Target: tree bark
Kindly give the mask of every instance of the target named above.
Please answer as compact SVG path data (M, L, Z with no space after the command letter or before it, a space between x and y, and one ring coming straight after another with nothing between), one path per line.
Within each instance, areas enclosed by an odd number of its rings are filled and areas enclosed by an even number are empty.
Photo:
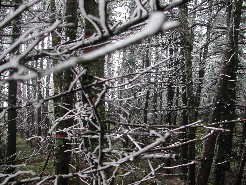
M237 173L236 180L234 184L235 185L241 185L242 181L242 177L243 177L244 170L246 159L246 148L245 139L244 142L243 152L241 156L241 160L239 166L238 172ZM244 125L246 124L245 121L243 125Z
M188 111L186 105L187 107L187 93L185 85L184 87L183 85L181 89L182 97L182 103L184 107L183 106L182 115L182 125L180 126L184 126L188 124ZM182 145L181 148L181 154L182 164L187 164L188 162L188 145ZM185 180L186 182L188 173L188 167L186 165L181 167L181 179ZM188 136L187 134L188 130L187 128L183 128L182 131L181 138L183 142L187 141L188 140ZM186 84L186 80L185 75L182 75L182 80L181 78L182 84Z
M195 105L196 109L197 107L197 111L195 111L195 120L199 119L198 118L198 114L199 112L198 109L200 104L202 93L201 95L203 83L204 80L205 70L206 61L208 56L208 51L210 43L211 29L212 15L213 17L212 10L212 1L208 1L209 5L208 5L210 17L209 18L206 29L206 42L203 46L202 50L200 54L199 68L198 75L198 83L196 92Z
M240 22L241 18L241 14L242 0L238 0L230 3L232 7L228 9L228 19L229 31L228 29L226 48L223 54L222 61L222 65L216 93L214 100L214 105L212 111L210 115L209 124L220 121L231 120L236 118L235 111L236 89L236 73L239 60L238 59L238 35ZM226 167L224 161L227 156L225 155L230 155L231 146L232 141L232 137L234 125L232 124L228 126L224 125L222 127L230 130L230 132L224 133L220 133L218 140L218 147L216 159L215 170L215 184L224 184ZM215 146L216 142L216 135L214 135L206 140L205 140L203 153L202 158L201 166L200 166L197 178L197 185L207 185L210 172L211 166L214 155Z
M8 122L8 127L7 146L7 164L9 165L13 165L15 164L16 154L16 137L17 127L16 129L17 109L15 108L17 101L17 81L13 80L12 79L9 83L8 90L8 107L10 108L8 111L8 118L7 116ZM18 15L13 22L13 26L12 31L13 37L12 35L13 42L18 38L21 32L21 27L20 29L21 21L21 15ZM9 167L6 172L9 173L14 173L15 169L16 168ZM13 50L12 54L14 55L18 53L19 51L19 47L17 47ZM15 0L14 3L21 6L22 0ZM18 70L11 69L10 72L10 76L14 74ZM19 7L17 6L16 5L15 10Z
M89 96L87 97L83 97L83 103L89 103L88 98L94 105L92 106L95 116L98 118L93 120L94 123L97 124L98 128L94 128L96 127L89 122L89 130L93 131L97 131L99 137L96 139L90 138L91 142L85 141L85 146L93 150L97 147L101 148L98 153L98 162L93 161L91 162L96 163L95 168L97 168L101 166L104 159L104 154L101 150L105 142L104 138L105 130L107 129L107 125L101 123L105 118L105 111L104 100L103 102L104 97L100 97L96 96L104 89L103 85L99 85L95 88L89 88L85 89L85 93ZM107 15L103 14L106 13L99 10L106 9L106 1L83 0L84 2L84 9L86 13L100 18L100 23L94 22L98 27L100 31L95 28L91 22L87 19L85 19L85 29L84 31L85 35L85 39L90 38L91 36L99 31L101 35L107 31L103 25L107 25ZM83 76L83 85L90 84L95 80L95 76L98 77L104 77L104 61L105 63L104 56L93 61L88 65L83 67L87 69L87 72L85 76ZM92 180L99 184L107 178L105 171L97 172L96 178ZM85 48L84 53L90 52L96 49L93 45L92 47ZM99 98L101 98L99 104L96 106L94 106L95 101ZM99 6L105 6L100 8L98 9ZM91 145L88 144L91 143Z
M8 93L8 107L11 108L12 106L12 109L9 109L8 112L8 127L7 146L7 164L9 165L13 165L15 164L16 154L16 132L17 130L16 125L17 111L14 107L16 106L17 100L17 81L11 81L9 82ZM15 169L16 168L13 168L9 167L6 172L6 173L11 174L9 173L14 173ZM17 71L12 70L10 73L10 75Z
M188 8L187 4L184 4L180 6L180 17L182 25L181 37L181 41L183 48L185 63L185 88L184 92L185 91L183 95L185 100L183 103L186 107L184 111L186 112L185 114L187 122L186 124L195 122L195 105L193 87L193 74L192 70L193 68L192 59L193 41L192 34L189 28L188 17ZM194 185L195 183L195 163L188 166L188 181L189 185ZM188 161L186 162L193 161L195 158L195 143L190 143L188 146ZM195 139L195 134L196 130L194 127L190 127L187 131L189 132L187 135L187 140L191 140Z
M55 174L59 175L64 174L69 174L69 166L71 155L70 148L71 150L70 140L67 139L67 134L62 129L72 126L74 122L72 117L67 119L61 120L57 126L55 153ZM77 27L77 0L66 0L66 10L65 14L67 23L74 23L74 27L66 28L65 33L66 38L71 41L76 39ZM75 94L70 94L54 100L54 113L56 119L61 117L65 115L68 111L73 109L75 98ZM54 94L58 94L68 90L73 79L73 72L69 69L65 69L67 70L61 72L54 75ZM60 39L58 35L54 32L52 35L52 45L55 46L60 43ZM64 179L60 178L58 181L58 185L68 185L68 179ZM51 12L56 14L56 5L54 0L51 0ZM54 15L51 20L55 21L56 19L55 14ZM58 61L54 61L55 64Z
M175 93L175 88L173 87L172 78L174 77L170 76L168 79L167 90L167 111L166 120L166 124L170 124L171 126L172 122L173 111L171 110L173 106L173 102ZM174 50L171 45L169 48L170 64L171 64L169 68L173 68L175 67L174 60Z
M236 74L238 66L239 60L237 55L238 53L238 39L241 13L242 1L234 1L234 4L231 3L229 6L233 6L228 11L229 17L228 15L229 29L228 38L227 49L224 55L224 61L227 62L225 67L224 74L228 74L223 77L222 81L224 81L225 88L219 93L226 94L225 97L229 99L221 102L221 106L227 107L228 108L222 112L227 115L224 120L232 120L237 118L236 111L235 103L236 99ZM223 127L230 130L229 132L225 133L220 133L218 137L218 145L217 154L215 160L215 183L224 184L225 178L225 171L230 169L230 163L224 161L231 156L231 152L233 136L233 130L235 126L235 123L232 123L224 126Z

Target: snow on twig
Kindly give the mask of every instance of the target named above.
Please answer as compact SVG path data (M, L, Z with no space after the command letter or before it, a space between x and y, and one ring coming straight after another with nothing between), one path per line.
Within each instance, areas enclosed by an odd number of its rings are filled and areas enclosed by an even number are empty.
M5 185L6 184L12 179L20 175L25 174L35 175L36 174L32 171L17 171L16 173L12 174L8 174L8 177L4 179L4 180L0 185Z
M12 13L3 20L0 23L0 28L6 27L5 26L19 15L24 11L35 4L41 1L42 0L35 0L33 1L32 1L26 4L20 5L19 8Z
M164 14L160 12L156 12L152 14L149 21L149 25L142 31L141 32L134 35L126 38L121 41L106 46L98 49L87 54L86 54L76 62L80 63L84 63L87 61L91 61L104 55L120 49L135 43L143 39L153 35L159 32L164 22L164 18L165 18Z
M170 132L165 133L164 137L163 135L162 137L160 134L153 130L152 131L151 129L150 134L153 134L159 136L159 138L154 142L145 147L140 150L129 155L123 158L116 162L115 163L116 165L119 164L123 163L129 160L133 160L136 157L147 151L148 151L158 145L163 142L165 142L166 138L168 138L170 136Z
M50 74L52 73L56 73L70 67L76 66L74 65L79 64L84 64L89 63L94 60L105 55L117 50L121 49L125 47L135 43L141 40L151 36L159 32L164 22L164 18L165 18L164 14L160 12L154 12L156 13L152 13L151 18L150 16L149 24L144 30L139 33L136 34L128 37L116 43L110 44L102 47L91 52L85 54L80 58L72 58L67 61L64 62L56 65L52 69L45 71L40 74L41 76L45 76Z

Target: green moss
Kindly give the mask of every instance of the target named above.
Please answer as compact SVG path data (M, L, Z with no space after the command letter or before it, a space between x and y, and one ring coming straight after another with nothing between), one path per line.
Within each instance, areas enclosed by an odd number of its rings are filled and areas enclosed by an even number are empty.
M28 143L25 138L24 138L19 135L17 135L17 141L16 145L17 149L17 158L18 164L24 164L27 166L21 167L20 166L19 170L31 170L38 174L42 171L43 167L45 164L46 159L48 155L49 154L42 154L40 153L33 155L33 153L35 149L31 147ZM45 173L43 174L50 174L54 172L54 164L52 160L49 160L49 161L45 169Z
M17 158L17 159L21 159L26 158L32 154L33 150L31 147L32 146L29 146L25 138L20 137L22 136L17 135L16 142Z

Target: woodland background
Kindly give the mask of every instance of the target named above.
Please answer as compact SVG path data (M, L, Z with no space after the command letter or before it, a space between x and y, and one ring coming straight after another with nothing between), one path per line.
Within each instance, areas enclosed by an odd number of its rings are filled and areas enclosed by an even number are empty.
M246 35L246 3L242 0L86 0L0 0L0 155L0 184L56 184L60 185L75 184L185 184L193 185L219 184L245 184L246 178L244 171L246 159L246 59L245 39Z

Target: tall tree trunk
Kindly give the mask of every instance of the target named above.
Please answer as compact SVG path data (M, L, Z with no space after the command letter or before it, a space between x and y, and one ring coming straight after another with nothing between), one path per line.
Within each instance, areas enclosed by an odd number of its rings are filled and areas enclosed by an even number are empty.
M197 111L195 111L195 120L199 119L198 118L198 113L199 113L198 109L200 104L202 88L204 79L205 72L205 68L206 60L208 56L208 52L210 41L211 30L212 16L212 1L209 1L208 3L209 12L208 12L210 16L207 24L206 37L206 42L203 46L202 51L200 54L199 68L198 75L198 83L196 93L195 102L195 106L197 109Z
M44 107L43 110L44 116L43 114L44 124L44 130L45 128L44 133L46 137L48 130L49 127L50 129L50 119L49 106L49 102L47 102L42 106ZM46 86L45 84L46 87L44 95L45 98L49 97L49 92L50 82L51 76L47 76L47 78L45 78L45 82Z
M149 46L150 44L150 40L149 38L145 40L147 41L145 42L144 42L147 46L145 51L143 55L143 68L146 68L150 66L150 50ZM149 88L146 93L145 104L144 102L143 118L144 124L149 124L148 121L148 114L149 110L148 110L150 105L149 104L150 92ZM149 76L147 76L147 81L149 80ZM144 140L145 142L145 139Z
M239 29L241 18L242 0L238 0L233 2L233 1L229 4L228 13L228 25L229 29L227 46L226 50L224 54L224 60L225 64L224 69L221 74L223 75L221 80L226 87L221 89L220 93L225 94L224 98L229 99L224 101L219 102L220 106L222 106L227 110L223 110L224 114L229 114L222 120L232 120L237 119L235 103L236 101L236 84L237 74L236 74L238 67L239 62L238 53L238 43ZM222 127L231 131L224 133L220 133L218 137L217 144L218 145L217 154L215 160L215 183L217 184L219 183L224 184L225 178L225 171L230 169L230 162L225 162L225 160L231 156L231 152L233 136L233 131L236 123L231 123Z
M58 174L69 174L69 165L71 156L71 152L69 151L71 148L70 142L67 138L67 134L61 130L65 128L72 126L74 121L71 117L65 120L61 120L57 127L56 139L55 154L55 172L58 176ZM66 10L65 14L67 23L74 23L75 27L66 28L65 33L66 38L72 41L76 39L77 23L77 0L66 0ZM61 72L54 75L54 92L57 94L68 90L73 79L73 72L69 69L65 69L67 70ZM74 94L70 94L59 98L54 101L55 106L54 110L55 118L59 118L67 113L67 111L72 110L74 104L75 98ZM55 46L60 43L60 38L53 32L52 39L52 45ZM58 185L68 185L68 179L64 179L60 178L58 181ZM52 13L56 12L56 8L55 1L51 0L51 9ZM54 16L52 18L54 22L57 17ZM53 62L56 63L56 61Z
M245 146L246 140L246 121L243 121L241 125L242 125L242 134L240 144L240 153L241 155ZM244 110L244 114L246 117L246 106L245 104ZM246 102L246 98L244 101Z
M238 57L238 43L239 27L241 19L242 0L237 0L229 3L232 7L228 9L228 20L229 30L227 35L227 39L226 48L223 54L222 61L222 65L216 93L214 101L214 106L210 115L209 123L227 120L235 119L236 82L236 73L239 60ZM223 125L222 127L230 130L230 132L224 133L220 133L218 140L218 147L216 159L215 170L215 184L224 184L225 174L225 165L224 161L226 157L226 154L230 154L232 138L233 130L234 125L230 124L229 126ZM207 185L210 172L211 166L213 159L216 140L216 136L215 134L206 140L205 139L204 147L201 164L198 174L197 179L197 185Z
M183 124L180 126L184 126L188 124L188 111L186 107L187 105L187 91L185 86L186 82L186 80L185 75L182 75L181 79L183 87L182 85L181 89L182 105L183 106L181 122ZM181 154L182 164L187 164L188 162L188 145L182 145L181 148ZM186 182L188 173L188 167L186 165L181 167L181 179L185 180ZM183 128L182 131L181 138L183 142L187 141L188 140L188 136L187 133L188 129L187 128Z
M16 106L17 100L17 81L11 81L9 82L8 93L8 107L10 108L8 111L8 127L7 146L7 164L9 165L13 165L15 164L16 154L16 130L17 132L16 125L17 111L14 107ZM6 172L9 173L13 173L15 170L15 168L10 168L12 167L8 168ZM10 73L10 75L17 71L12 70Z
M93 120L98 127L98 139L91 139L91 148L93 149L98 146L100 148L98 154L98 159L99 159L96 163L95 167L98 168L101 166L104 158L104 154L101 150L105 141L104 136L105 130L107 129L107 125L102 124L102 120L105 119L105 108L104 104L103 97L99 97L96 95L100 93L103 89L103 85L95 88L86 89L85 91L89 97L89 98L93 104L98 98L101 98L98 107L93 106L94 110L94 113L98 119ZM96 23L100 29L101 34L106 33L104 25L107 25L107 15L105 15L105 12L100 12L101 10L106 9L106 1L82 0L84 4L84 9L86 13L100 18L100 23ZM88 84L93 82L95 80L95 76L100 77L104 77L104 57L91 61L91 63L83 67L87 68L87 73L83 80ZM85 28L84 32L85 34L85 38L89 38L98 31L95 28L92 23L85 19ZM106 174L103 170L102 172L98 172L94 181L99 184L106 180ZM93 51L95 49L94 47L88 48L83 51L86 53ZM89 123L89 130L96 130L95 126ZM87 98L83 98L83 103L88 103Z
M194 100L193 83L193 77L192 67L193 69L192 60L192 53L193 47L192 36L191 32L189 28L188 17L188 8L187 4L183 4L180 8L180 17L182 25L181 40L181 42L183 46L184 51L185 67L185 92L183 96L184 96L185 102L183 102L186 107L187 124L195 121L195 104ZM189 185L194 185L195 183L195 163L190 165L189 166L188 181ZM188 146L188 160L190 161L195 159L195 143L190 143ZM195 127L190 127L188 130L189 134L187 135L187 139L191 140L195 139L195 134L196 130Z
M175 98L174 107L174 111L172 121L172 125L176 125L177 123L178 108L179 102L179 97L178 99L179 95L179 87L177 86L175 90Z
M172 110L173 106L174 97L175 93L175 87L173 85L173 79L174 77L170 75L168 78L167 83L167 96L166 94L167 102L167 112L166 117L165 124L172 125L173 123L173 116L174 110ZM170 64L168 68L170 69L175 68L174 53L173 45L171 45L168 50L169 52L170 60ZM172 163L172 161L169 157L169 159L166 159L165 162L166 167L170 167ZM167 169L165 170L166 174L171 174L173 170ZM170 38L169 43L171 43L171 39ZM167 143L165 144L169 144L171 143ZM175 71L174 69L173 71Z
M41 123L44 123L42 119L43 118L42 113L44 108L44 104L41 104L37 109L37 127L38 125L37 131L37 135L40 136L42 135L42 129L44 129L44 124ZM40 100L43 98L44 94L44 92L42 86L42 79L40 76L37 80L37 99ZM43 70L43 66L44 60L42 59L39 60L41 61L37 61L37 68L39 64L39 68L42 70ZM42 41L41 44L41 49L45 48L44 47L44 41Z
M12 82L12 79L9 83L8 90L8 107L10 108L8 111L8 127L7 146L7 164L9 165L13 165L15 164L16 154L16 135L17 129L16 127L17 111L14 107L16 106L17 100L17 81L13 80ZM21 27L20 29L21 21L21 15L18 15L13 22L12 35L13 42L18 38L21 32ZM13 173L15 170L15 168L8 168L6 172L9 173ZM13 2L17 5L21 5L22 1L23 0L16 0ZM18 46L17 48L15 48L12 54L16 54L20 51ZM10 72L10 75L18 71L12 69ZM16 5L15 10L19 7L17 6Z
M174 90L175 92L175 87L173 87L173 83L172 81L173 77L171 75L168 79L167 90L167 111L166 120L166 124L170 124L170 125L172 124L172 120L173 110L171 110L173 106L174 94L175 94ZM170 67L169 67L170 69L175 67L174 64L174 51L173 46L170 46L169 49L170 63Z
M92 83L95 79L94 77L96 76L99 77L103 77L104 75L104 58L100 58L93 61L91 61L91 63L83 67L87 68L87 74L83 80L85 84L84 85ZM88 1L84 2L84 8L87 14L89 14L97 17L99 14L98 9L98 5L96 1L92 0L86 0ZM84 29L85 35L85 39L89 38L94 34L97 32L97 31L93 25L86 19L85 22L85 31ZM97 95L100 91L101 90L96 90L92 88L85 90L88 95L89 95L89 99L92 101L98 98ZM104 107L102 103L97 107L98 117L99 115L100 119L104 119ZM85 54L86 53L93 51L95 49L93 46L84 50ZM84 98L83 101L84 103L88 103L86 98ZM101 28L101 27L99 24L98 26Z
M148 113L149 99L150 94L149 90L147 90L146 95L144 106L143 115L143 123L147 125L148 123Z
M43 105L40 105L37 109L37 133L38 136L41 136L42 130L42 109ZM37 81L37 90L36 94L38 95L36 95L38 100L41 100L42 98L42 84L41 79L40 77Z

